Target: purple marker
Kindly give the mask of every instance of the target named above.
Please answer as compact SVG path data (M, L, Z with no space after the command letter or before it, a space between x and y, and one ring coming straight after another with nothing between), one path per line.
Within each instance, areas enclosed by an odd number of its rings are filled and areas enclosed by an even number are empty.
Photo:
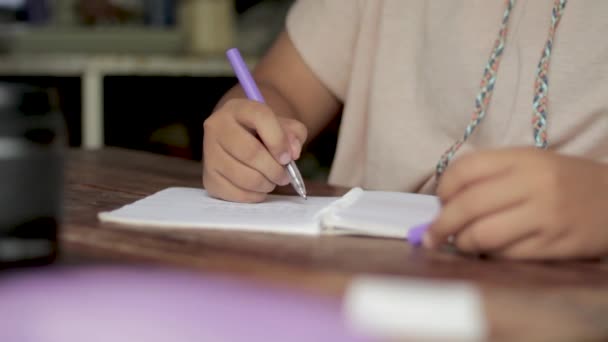
M422 240L426 231L427 231L430 226L430 223L423 223L425 224L418 225L411 228L408 232L407 240L413 245L418 246L422 244Z
M227 51L227 57L238 79L240 84L248 98L261 103L266 103L261 93L249 71L238 49L233 48ZM305 185L299 170L293 160L285 166L292 185L298 194L305 199L307 198Z

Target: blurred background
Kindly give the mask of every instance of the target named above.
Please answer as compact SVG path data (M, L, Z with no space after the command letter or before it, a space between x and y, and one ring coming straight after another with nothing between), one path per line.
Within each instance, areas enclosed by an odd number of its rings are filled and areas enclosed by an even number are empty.
M0 80L22 82L52 90L58 95L60 107L67 125L70 147L93 149L114 146L197 160L202 158L202 123L224 92L237 83L225 58L224 51L233 46L238 47L252 68L283 27L286 14L294 0L0 0ZM325 180L333 158L339 122L337 118L306 150L298 164L304 176L310 179Z

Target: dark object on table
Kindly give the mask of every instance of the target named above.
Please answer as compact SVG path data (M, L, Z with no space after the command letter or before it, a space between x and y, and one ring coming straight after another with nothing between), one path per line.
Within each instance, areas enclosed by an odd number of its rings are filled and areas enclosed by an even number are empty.
M61 201L65 136L61 115L53 110L48 92L23 85L10 83L0 83L0 269L14 266L47 264L53 261L57 254L57 232L61 214Z

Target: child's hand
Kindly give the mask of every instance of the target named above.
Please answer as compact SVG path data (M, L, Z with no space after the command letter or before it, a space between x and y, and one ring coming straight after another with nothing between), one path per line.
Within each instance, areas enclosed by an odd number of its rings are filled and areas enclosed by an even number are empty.
M295 120L276 116L268 106L257 102L241 99L234 99L227 102L204 122L203 163L203 184L211 196L230 201L241 202L259 202L264 200L267 193L272 191L276 186L289 184L289 178L284 168L289 162L299 158L302 146L307 136L307 129L303 124Z
M456 246L463 251L473 253L485 253L501 257L520 259L544 259L589 258L608 255L608 165L580 158L569 157L533 148L520 148L476 153L462 158L448 168L440 181L438 193L443 205L440 215L431 226L425 241L426 247L436 247L446 241L449 236L454 236Z

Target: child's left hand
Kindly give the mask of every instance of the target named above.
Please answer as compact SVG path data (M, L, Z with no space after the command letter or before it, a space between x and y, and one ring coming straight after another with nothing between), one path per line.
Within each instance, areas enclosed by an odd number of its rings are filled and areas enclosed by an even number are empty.
M473 253L484 253L496 256L518 259L545 259L590 258L608 256L608 165L590 160L560 155L552 152L528 147L475 153L458 159L449 167L441 178L437 192L442 202L442 210L431 226L425 238L425 246L435 248L445 242L449 236L454 236L454 243L461 251Z

